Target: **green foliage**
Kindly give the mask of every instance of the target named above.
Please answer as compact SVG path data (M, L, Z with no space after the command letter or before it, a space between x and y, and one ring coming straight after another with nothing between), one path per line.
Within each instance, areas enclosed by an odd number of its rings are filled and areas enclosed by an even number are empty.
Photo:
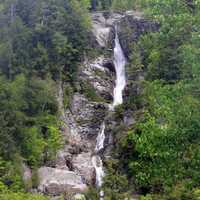
M132 9L136 8L138 1L139 0L113 0L112 3L112 9L117 11L121 11L134 10Z
M45 143L44 140L37 134L41 131L36 127L30 127L32 128L24 129L25 134L24 143L22 149L23 149L23 153L27 158L28 163L31 165L36 165L37 163L42 161L41 155L44 151L45 147ZM34 147L36 146L37 148Z
M65 108L68 108L70 104L72 96L74 91L73 92L73 87L68 84L66 86L65 84L64 91L64 104Z
M142 196L141 195L140 200L153 200L151 196L152 195L147 195L146 196Z
M85 195L87 200L98 200L99 198L99 191L96 191L98 190L93 187L91 187L91 189L90 187L88 191Z
M112 9L118 11L130 10L136 8L138 3L145 9L146 16L158 22L160 26L159 31L144 35L139 42L132 47L132 54L128 68L128 75L135 78L140 71L145 71L147 81L144 87L144 93L140 96L131 96L125 106L120 106L116 109L115 116L119 121L123 119L123 114L126 109L141 109L139 119L134 127L117 126L116 130L122 133L123 137L119 138L120 133L116 134L119 140L115 152L116 157L120 161L112 161L107 163L107 170L103 188L105 192L105 200L118 200L128 198L127 190L133 187L145 195L140 200L200 200L200 177L199 173L200 159L200 138L199 134L200 126L200 93L199 86L200 64L199 60L200 6L199 1L179 0L122 0L107 1L103 0L35 0L29 0L7 1L0 2L0 22L1 26L0 35L0 168L0 199L5 200L47 200L43 196L33 195L23 193L24 187L21 175L21 164L25 161L33 170L33 187L37 186L37 177L36 172L38 166L49 161L54 158L57 151L62 145L62 140L59 130L60 125L57 120L58 109L55 97L56 84L53 80L67 82L64 93L64 105L68 107L73 92L79 65L86 53L90 51L90 33L91 23L87 8L105 10ZM85 82L80 84L82 92L88 98L93 101L102 101L91 85ZM86 195L87 199L99 200L99 191L92 189ZM133 81L129 84L142 84Z
M55 158L56 152L62 147L62 139L59 129L60 125L57 120L58 108L56 97L57 82L62 81L64 86L66 81L68 86L65 93L65 104L69 104L70 98L73 92L74 81L77 73L79 64L82 60L83 56L90 50L90 33L91 23L88 11L90 0L35 0L17 0L6 1L2 0L0 4L0 22L1 26L0 35L0 132L0 181L7 186L6 193L0 194L0 200L9 199L18 200L27 199L46 199L38 196L12 192L19 192L24 190L24 184L21 175L22 171L21 167L23 162L29 165L33 172L33 179L31 185L37 186L37 167Z
M118 165L119 164L117 160L112 160L108 161L106 166L107 168L107 174L104 180L103 189L105 193L105 199L108 200L122 200L129 197L130 196L126 193L128 186L128 181L126 176L119 173L117 169Z
M138 123L132 127L127 127L123 130L128 130L126 135L121 130L121 138L118 133L116 155L120 162L118 169L126 174L130 183L140 192L147 196L142 196L141 199L183 200L198 199L198 189L200 185L199 178L199 162L200 138L199 134L200 126L199 120L200 116L199 74L200 70L199 53L199 32L200 34L199 23L200 5L198 1L180 1L172 0L168 1L156 0L142 0L141 3L146 12L146 16L158 22L160 29L156 32L146 34L141 37L139 42L133 46L128 72L134 81L128 83L133 85L143 87L142 92L137 96L129 96L124 109L141 109L133 114ZM145 73L146 83L137 80L137 75L142 69Z
M123 119L124 106L122 105L120 105L116 107L115 110L115 118L119 120L119 119Z
M17 192L16 193L9 191L7 187L1 182L0 183L0 199L3 200L12 200L10 199L15 200L48 200L47 198L41 195L35 195L23 193Z
M195 199L195 200L199 200L200 198L200 189L196 189L193 191L193 195Z
M45 159L50 160L55 159L55 156L58 149L61 149L63 143L62 142L62 138L59 130L57 126L53 125L49 125L51 126L48 126L47 138L46 143L47 154L47 158Z
M187 1L173 0L165 2L165 1L144 0L143 2L145 3L149 17L159 22L160 26L160 30L156 33L152 33L143 37L141 41L141 46L144 51L144 65L147 69L147 78L153 80L158 79L162 79L168 82L173 82L181 79L190 78L199 74L199 65L197 59L199 56L199 48L197 47L199 43L199 39L196 38L200 30L198 24L197 20L199 19L199 4L197 1L195 5L196 12L191 12L191 7L187 5Z
M81 89L83 94L85 94L85 95L89 100L93 101L100 102L104 101L104 99L96 93L95 89L92 85L91 83L84 81L82 81L81 84Z
M200 100L199 96L193 96L193 89L197 86L196 81L188 82L180 82L179 84L171 85L164 85L157 81L158 82L147 83L143 98L146 100L147 104L146 109L143 115L132 131L129 131L128 134L122 144L121 150L125 155L120 157L123 159L124 168L128 171L129 176L133 177L134 183L138 188L148 188L148 190L154 191L167 192L167 187L171 188L175 183L183 181L187 179L191 180L191 185L199 185L199 181L198 168L200 160L198 153L200 149L200 138L198 132L200 128L199 118L200 116ZM188 190L184 193L180 190L181 195L185 194L186 196ZM173 193L176 197L179 194ZM179 190L175 189L174 192Z
M93 11L98 10L109 10L112 4L112 0L90 0L91 4L91 10L95 10Z
M0 33L2 39L0 42L0 61L1 73L5 74L9 78L10 78L21 72L28 74L30 73L45 77L50 74L55 79L64 78L62 79L73 81L76 75L78 64L81 60L85 51L89 51L89 36L90 20L87 9L88 5L88 1L68 0L69 1L61 0L56 1L48 0L49 1L40 0L34 1L30 0L26 1L21 0L14 2L4 2L5 6L0 19L2 26ZM11 8L14 16L10 17L10 10Z
M12 81L7 81L0 77L0 94L1 98L0 103L0 136L1 140L0 153L1 157L0 166L0 180L12 190L17 192L23 189L23 183L21 175L22 160L26 161L30 166L35 167L43 163L44 161L49 160L54 156L56 152L61 146L61 136L58 129L58 125L56 117L57 113L57 105L54 94L55 83L51 79L42 80L37 77L28 79L24 75L19 75Z
M15 191L20 190L21 190L22 186L23 186L22 179L20 176L20 169L21 171L19 164L20 163L19 160L14 159L16 160L14 162L10 161L6 161L1 158L0 161L0 180L1 184L3 182L7 184L11 189Z

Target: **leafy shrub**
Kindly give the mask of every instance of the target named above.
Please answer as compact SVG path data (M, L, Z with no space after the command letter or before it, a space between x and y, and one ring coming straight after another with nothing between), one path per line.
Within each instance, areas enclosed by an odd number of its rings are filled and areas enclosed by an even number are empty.
M105 100L97 94L95 88L88 82L82 82L81 84L81 88L84 95L85 93L85 95L89 100L99 102L101 102Z

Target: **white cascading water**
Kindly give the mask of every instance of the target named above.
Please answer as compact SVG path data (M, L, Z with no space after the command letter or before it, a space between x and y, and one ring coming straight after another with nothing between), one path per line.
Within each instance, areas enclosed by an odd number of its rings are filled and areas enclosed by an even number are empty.
M97 153L102 149L104 148L104 144L105 136L104 131L105 133L105 122L103 122L101 128L101 129L97 137L96 141L96 145L95 150Z
M103 182L102 181L103 175L104 177L103 165L102 161L100 157L101 156L93 156L92 161L95 168L96 174L96 185L99 189L101 187Z
M103 167L103 163L101 157L97 154L104 148L105 134L105 122L103 122L100 130L97 137L96 141L96 145L95 149L96 155L92 157L92 162L95 169L96 175L96 185L99 189L102 186L103 182L104 172ZM102 191L100 191L100 200L103 200L104 192Z
M112 107L114 108L114 107L123 103L123 91L126 85L125 67L126 63L126 59L123 52L122 48L120 44L118 35L117 30L117 26L115 29L116 34L115 39L114 57L114 63L116 74L116 78L114 92L114 98Z
M123 51L120 44L117 32L117 28L115 28L116 36L115 34L115 39L114 58L114 62L116 74L116 78L114 91L114 95L113 104L112 103L111 109L112 109L116 108L114 107L123 103L123 91L126 85L125 69L126 61ZM92 157L92 162L96 172L96 186L100 189L103 183L103 178L105 174L103 168L103 163L101 158L98 154L103 148L104 150L105 132L105 122L103 122L100 130L97 137L95 151L96 155ZM100 193L100 200L103 200L104 194L103 190L101 190Z

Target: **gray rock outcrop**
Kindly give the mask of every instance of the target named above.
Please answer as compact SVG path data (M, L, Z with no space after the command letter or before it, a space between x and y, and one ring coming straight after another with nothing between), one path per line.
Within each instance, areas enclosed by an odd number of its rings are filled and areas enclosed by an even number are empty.
M91 84L97 95L102 98L103 101L112 101L112 94L114 82L114 71L115 73L114 65L112 59L106 58L106 57L102 55L91 61L92 60L89 60L85 61L84 65L81 67L80 78L83 82L85 81L90 84Z
M43 167L38 170L39 185L38 188L40 192L53 195L59 195L68 191L74 192L76 193L83 192L87 190L87 186L86 185L83 181L80 175L77 175L75 172L64 170L53 168L45 167Z
M99 102L92 102L87 99L84 95L77 93L75 93L71 104L71 112L72 112L77 124L78 124L79 130L79 134L80 134L82 138L86 138L90 140L94 140L96 139L92 136L96 136L97 135L100 128L101 122L104 118L106 114L107 106L106 104Z
M91 184L90 185L95 183L95 170L92 161L92 154L90 152L86 153L83 152L72 159L72 164L74 171L81 175L83 177L87 184Z

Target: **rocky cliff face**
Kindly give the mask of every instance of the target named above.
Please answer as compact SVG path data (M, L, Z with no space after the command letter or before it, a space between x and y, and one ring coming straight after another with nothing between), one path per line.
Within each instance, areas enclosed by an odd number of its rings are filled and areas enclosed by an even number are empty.
M77 86L77 92L73 94L72 100L68 109L65 109L63 103L63 88L62 83L59 84L58 95L58 99L60 110L62 114L61 119L63 122L62 133L66 144L62 150L58 152L56 160L54 165L50 167L43 167L38 171L39 179L39 191L47 194L58 195L69 190L75 194L85 191L89 185L93 185L95 182L95 169L92 162L92 158L95 148L96 139L101 127L102 121L106 121L107 126L105 129L106 138L105 143L106 147L104 151L105 158L109 157L113 142L112 131L117 123L113 113L108 114L109 112L109 105L113 98L113 92L115 76L112 53L113 49L113 44L115 33L114 27L117 23L120 41L126 56L128 58L130 53L129 44L132 40L137 40L140 35L148 31L156 30L157 25L148 21L143 19L141 13L136 12L118 13L106 13L98 12L92 14L93 27L92 31L96 39L96 48L101 49L102 54L93 59L87 60L80 66L79 76ZM131 115L127 114L124 118L124 123L128 125L134 122L134 120Z
M122 18L118 23L118 32L122 48L127 58L129 58L130 54L131 54L131 50L133 43L134 42L135 42L139 39L141 35L143 35L148 32L153 32L158 30L159 28L159 24L148 20L143 18L141 17L143 16L134 15L134 12L129 12L129 14Z

